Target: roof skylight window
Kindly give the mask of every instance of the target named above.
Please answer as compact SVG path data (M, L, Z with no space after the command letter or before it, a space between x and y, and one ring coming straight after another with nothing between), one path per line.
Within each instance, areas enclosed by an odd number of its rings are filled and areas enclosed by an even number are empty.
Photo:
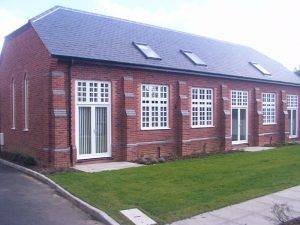
M151 59L161 59L159 55L147 44L135 43L134 41L133 44L137 47L138 51L139 49L145 57Z
M193 52L187 51L182 51L184 50L180 51L190 60L195 64L198 65L203 66L207 66L207 64L201 59L200 58L198 55Z
M260 64L251 62L249 63L253 66L263 74L266 75L271 75L271 73L262 66Z

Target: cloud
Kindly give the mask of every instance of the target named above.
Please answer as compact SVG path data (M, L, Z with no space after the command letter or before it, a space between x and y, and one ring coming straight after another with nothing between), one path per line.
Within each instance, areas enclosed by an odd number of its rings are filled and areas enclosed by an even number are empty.
M133 7L110 0L94 0L97 4L95 11L105 14L132 20L175 29L188 32L247 45L256 49L283 63L283 64L291 69L300 64L299 54L300 52L300 36L299 21L298 17L300 5L300 1L296 0L287 0L283 1L277 0L246 1L228 0L224 1L220 0L200 1L183 1L169 8L157 8L153 10L147 10L141 5L137 5Z
M2 45L4 41L5 36L12 32L24 24L25 24L26 20L26 19L16 12L13 12L8 10L4 8L0 8L0 49L2 49Z

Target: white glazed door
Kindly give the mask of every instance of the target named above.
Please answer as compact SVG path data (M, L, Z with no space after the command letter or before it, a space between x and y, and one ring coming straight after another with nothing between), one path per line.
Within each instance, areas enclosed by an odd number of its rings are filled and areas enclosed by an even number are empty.
M232 143L235 144L243 144L248 142L248 108L247 110L248 104L248 92L244 91L232 91L232 100L231 98L232 109L231 113L232 117L232 127L231 125L232 131Z
M76 81L76 135L77 157L79 159L85 159L107 157L111 157L111 123L110 84L109 82L89 81Z

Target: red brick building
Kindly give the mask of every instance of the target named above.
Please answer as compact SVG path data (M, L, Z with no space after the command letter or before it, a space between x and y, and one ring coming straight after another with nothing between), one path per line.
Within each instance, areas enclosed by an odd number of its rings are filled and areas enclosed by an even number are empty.
M55 7L28 21L25 25L6 37L2 51L0 64L1 128L5 141L2 151L16 151L34 156L44 166L66 167L81 161L97 159L126 160L132 161L144 155L156 157L171 155L187 155L200 152L225 151L246 146L260 146L299 140L299 122L298 97L300 93L300 77L286 69L279 63L248 47L157 27L60 7Z

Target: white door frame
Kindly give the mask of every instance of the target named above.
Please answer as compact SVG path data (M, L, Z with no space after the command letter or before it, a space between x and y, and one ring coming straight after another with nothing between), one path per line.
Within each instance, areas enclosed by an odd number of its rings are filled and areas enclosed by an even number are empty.
M236 141L232 141L233 146L234 145L243 144L247 144L248 142L248 126L249 128L248 121L248 117L249 119L248 112L248 106L249 100L248 95L249 97L248 91L236 90L232 90L231 93L231 135L232 137L233 127L233 109L237 109L238 111L238 140ZM240 92L247 93L247 104L246 106L240 105L232 105L232 93L234 92ZM240 126L241 128L240 121L240 113L241 109L245 109L246 113L246 139L244 140L240 140Z
M298 136L298 109L296 108L288 108L288 111L290 111L291 117L290 121L289 122L289 133L290 131L289 137L292 138L297 138ZM293 117L293 113L291 112L296 111L296 134L294 135L292 135L292 129Z
M84 80L76 80L75 83L75 134L77 154L77 159L89 159L107 157L111 157L111 83L107 81ZM109 88L109 92L108 96L109 100L107 103L102 103L99 101L96 103L92 103L87 100L87 102L79 102L78 99L78 94L77 90L78 86L78 82L85 82L87 83L92 82L100 84L100 83L104 83L108 84ZM81 155L79 153L79 117L78 119L79 113L79 108L81 107L87 107L91 108L91 154ZM107 152L103 153L96 153L96 146L95 127L96 123L95 122L95 112L97 107L101 107L106 108L107 112ZM89 91L87 91L86 97L88 100L89 96ZM98 93L98 98L100 97L100 93Z

